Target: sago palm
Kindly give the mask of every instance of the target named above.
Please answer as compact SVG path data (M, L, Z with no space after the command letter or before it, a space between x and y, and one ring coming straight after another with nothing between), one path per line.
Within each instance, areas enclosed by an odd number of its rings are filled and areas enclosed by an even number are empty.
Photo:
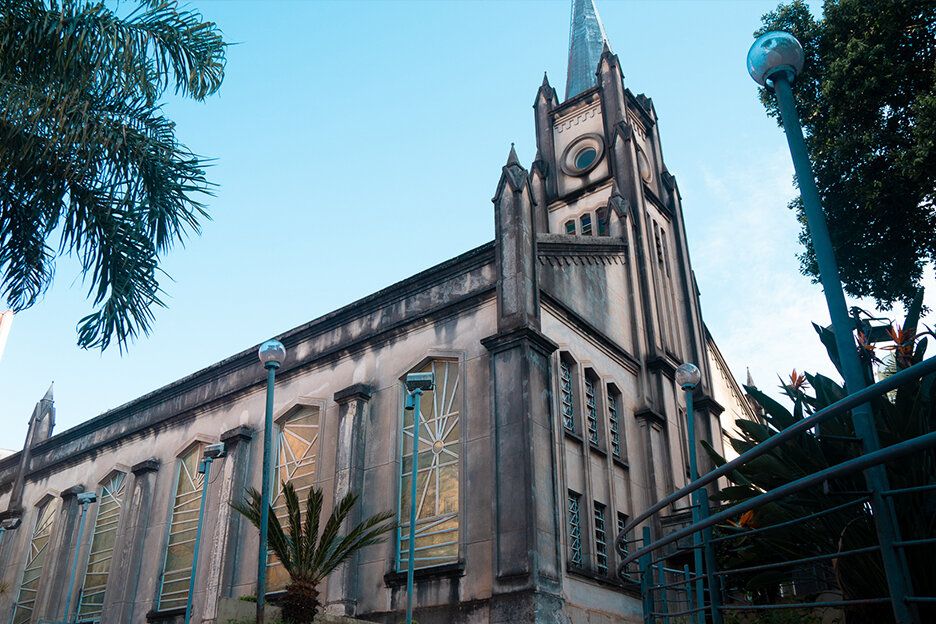
M283 494L286 505L286 529L270 507L268 531L269 546L290 577L282 603L283 617L286 622L300 624L311 622L320 605L317 586L325 577L359 550L383 540L384 535L395 528L395 523L388 520L394 515L389 511L376 514L351 527L343 537L338 534L357 501L358 495L350 492L338 502L320 532L323 503L323 494L320 488L311 488L307 498L303 520L298 498L291 483L283 484ZM260 492L248 487L246 500L231 505L259 529L262 505Z
M199 13L181 9L174 0L140 0L136 9L128 12L126 4L79 0L0 0L0 295L17 312L33 305L52 282L55 257L72 254L78 261L94 310L78 322L79 345L105 348L115 339L122 349L136 335L149 332L154 307L161 305L157 274L160 257L199 228L199 221L208 216L197 197L211 188L205 177L203 160L177 141L174 123L162 114L160 99L169 87L177 94L200 101L218 90L224 75L225 44L216 25L203 20Z

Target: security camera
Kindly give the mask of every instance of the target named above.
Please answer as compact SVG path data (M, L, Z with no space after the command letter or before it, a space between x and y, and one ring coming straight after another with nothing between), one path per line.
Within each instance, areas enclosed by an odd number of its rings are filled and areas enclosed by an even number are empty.
M416 390L427 391L433 390L434 386L434 375L431 373L411 373L406 376L405 385L408 391L412 392Z
M84 505L96 502L97 496L95 492L83 492L76 495L76 498L79 503L80 504Z
M10 517L12 518L7 518L0 521L0 527L4 530L13 530L19 527L21 523L21 519L18 517Z
M215 444L212 444L205 447L203 454L205 458L216 459L225 456L226 452L226 447L224 443L219 443Z

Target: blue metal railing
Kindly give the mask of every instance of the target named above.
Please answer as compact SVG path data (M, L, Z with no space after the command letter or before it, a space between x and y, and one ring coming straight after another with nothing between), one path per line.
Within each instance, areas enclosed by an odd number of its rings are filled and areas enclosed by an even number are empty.
M618 537L616 545L621 558L617 573L623 578L634 562L638 562L645 622L668 624L673 618L681 622L722 622L722 613L782 609L811 609L838 608L893 603L894 596L847 599L818 599L807 602L774 602L770 604L748 604L729 599L719 588L721 580L733 575L757 573L824 564L846 557L881 552L880 543L828 553L803 553L804 557L724 569L710 562L700 569L666 567L666 562L682 559L691 560L693 550L718 544L720 548L730 548L733 541L813 521L853 507L869 506L874 514L871 492L835 492L854 498L806 515L770 525L741 530L716 537L710 536L713 528L744 513L785 499L798 492L936 447L936 431L927 432L873 452L865 453L766 491L742 502L714 512L654 540L651 519L675 503L697 493L706 493L704 488L784 444L804 435L819 425L877 397L936 372L936 356L853 394L776 433L765 441L666 497L630 521ZM936 483L889 489L877 494L891 499L903 495L936 492ZM893 546L904 551L909 548L936 545L936 537L917 536L913 539L897 540ZM699 600L699 580L705 580L706 594L714 585L721 600L713 606L712 600ZM909 595L903 598L907 606L936 603L936 597ZM642 527L642 538L636 551L629 547L637 541L624 539L638 527ZM680 539L700 535L702 545L680 546ZM696 503L707 505L707 497L696 494ZM827 588L835 590L834 583Z

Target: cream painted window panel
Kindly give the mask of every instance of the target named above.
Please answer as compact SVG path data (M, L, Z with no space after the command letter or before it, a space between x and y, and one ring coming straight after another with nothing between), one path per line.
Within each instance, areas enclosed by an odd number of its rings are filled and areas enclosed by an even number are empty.
M18 597L14 609L12 624L26 624L31 621L34 607L44 565L48 555L48 547L56 515L56 506L54 500L49 500L40 508L36 524L31 538L25 567Z
M198 465L202 452L203 444L196 444L180 460L178 466L178 476L170 524L168 545L164 564L157 610L161 611L185 607L187 600L199 516L201 491L204 486L204 475L198 472Z
M78 622L99 622L102 608L114 551L114 547L118 524L123 506L123 500L126 482L126 475L118 471L103 485L101 489L84 581L81 591L78 610Z
M435 389L424 393L420 399L419 462L417 470L417 505L414 565L416 569L458 562L459 548L460 444L461 387L458 362L453 360L434 360L417 372L434 372ZM411 496L413 465L413 412L404 409L401 446L401 466L397 570L408 571Z
M318 407L303 407L280 425L277 438L276 465L272 490L275 494L272 501L274 512L277 518L285 528L287 517L285 498L282 493L282 483L291 482L297 495L301 509L304 513L309 490L314 486L315 482L320 426L320 411ZM274 554L268 551L266 585L267 591L276 591L284 589L289 582L289 575Z

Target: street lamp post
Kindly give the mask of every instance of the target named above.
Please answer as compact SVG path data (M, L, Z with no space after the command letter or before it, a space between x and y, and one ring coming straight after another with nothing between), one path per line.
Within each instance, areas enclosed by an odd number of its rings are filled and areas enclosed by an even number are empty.
M826 299L847 392L852 394L864 388L866 384L853 333L854 323L849 317L836 261L794 99L791 84L803 67L804 57L802 46L794 36L785 32L773 31L761 35L750 48L747 58L748 70L754 80L774 93L780 111L781 119L788 142L820 275L820 279ZM913 591L904 553L894 546L900 540L899 531L891 501L881 493L890 489L885 467L878 465L865 471L865 479L871 494L871 500L884 566L896 620L900 624L909 624L915 620L906 597ZM854 428L865 453L877 451L880 445L870 403L864 403L852 409Z
M267 372L266 407L264 425L262 468L260 540L258 559L258 568L257 605L256 610L257 624L264 622L268 535L271 477L272 422L273 414L275 372L284 360L286 355L285 347L278 340L268 340L260 346L258 354Z
M714 572L716 567L715 556L711 543L711 528L703 530L702 536L698 531L693 534L693 550L696 580L694 596L699 610L694 613L693 619L701 624L705 621L704 612L705 594L701 575L704 568L707 583L713 624L721 624L722 618L720 607L721 597L720 582ZM701 380L701 373L697 367L690 363L684 363L677 368L675 376L677 384L685 393L689 455L690 481L698 480L697 455L694 418L693 391ZM693 493L692 519L694 523L707 518L709 514L707 495L705 488L701 488ZM703 569L703 555L706 563Z
M187 601L184 618L184 624L190 623L195 583L197 570L199 549L209 482L210 466L213 460L222 457L226 454L226 448L224 443L219 443L206 446L203 452L203 458L200 462L198 468L199 474L204 474L196 534L193 550L193 560L190 575Z
M410 521L409 534L409 545L407 579L407 599L406 624L412 624L415 549L416 519L416 510L419 438L420 399L424 391L431 391L434 387L434 378L433 373L414 373L407 375L405 383L406 388L412 401L407 400L405 409L413 411L413 452L411 466Z
M68 614L70 606L73 591L73 587L76 575L80 542L83 531L83 526L88 505L97 501L97 495L93 492L84 492L76 495L76 498L81 507L79 526L76 541L76 545L72 569L68 586L65 605L65 611L63 618L63 622L69 622ZM77 608L74 615L73 620L77 620Z
M4 535L6 531L14 530L19 527L21 523L21 519L18 517L9 517L11 518L6 518L0 521L0 544L2 544L2 540Z

